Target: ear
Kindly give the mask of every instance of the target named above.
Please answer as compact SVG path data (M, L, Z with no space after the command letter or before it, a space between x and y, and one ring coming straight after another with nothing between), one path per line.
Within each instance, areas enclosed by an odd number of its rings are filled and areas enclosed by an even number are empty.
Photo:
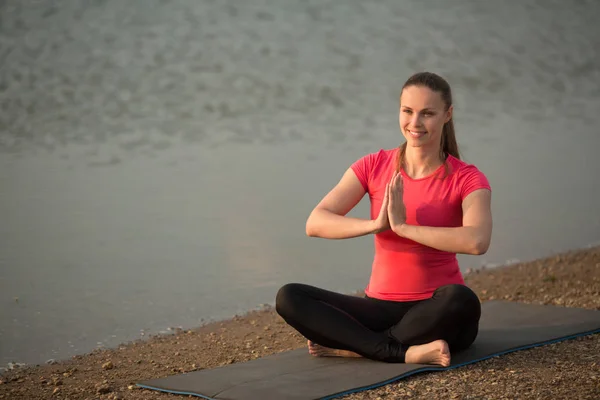
M453 113L453 105L451 105L448 109L446 113L446 115L444 123L446 123L452 119Z

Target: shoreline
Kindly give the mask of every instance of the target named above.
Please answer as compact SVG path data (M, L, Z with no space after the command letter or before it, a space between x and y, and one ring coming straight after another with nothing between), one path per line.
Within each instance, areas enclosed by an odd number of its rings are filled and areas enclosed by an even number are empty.
M172 395L136 388L135 382L245 361L305 346L305 339L286 325L275 312L271 303L231 318L208 322L196 328L175 331L170 334L157 334L123 343L113 348L96 349L88 353L59 360L52 364L27 365L0 373L0 399L40 399L44 398L97 399L164 399ZM344 397L352 399L378 398L391 395L415 398L458 398L478 392L477 398L499 398L517 396L521 398L558 397L556 393L569 393L569 398L600 398L600 334L577 339L518 352L442 373L420 374L380 388ZM494 299L595 309L600 310L600 245L589 246L559 253L529 261L472 270L464 273L465 281L476 293L482 302ZM470 383L463 382L468 374ZM497 392L503 386L505 394Z
M64 357L55 357L49 359L45 362L35 363L25 363L14 360L0 366L0 377L5 373L11 370L11 364L14 368L19 368L38 367L47 364L54 364L70 360L76 357L83 356L101 350L113 350L126 345L141 341L142 342L160 336L170 337L177 333L182 331L197 330L208 325L216 324L244 316L250 313L254 312L274 309L275 301L267 303L261 303L254 307L232 315L221 317L209 317L203 318L204 322L202 324L184 328L180 325L167 327L154 332L147 333L138 338L129 340L125 340L112 346L103 346L94 348L75 355L71 355ZM524 260L511 258L502 263L487 263L481 264L477 267L468 267L462 273L465 279L469 276L486 271L492 271L520 264L530 263L555 257L561 255L584 251L598 247L600 249L600 242L592 242L594 243L561 251L552 252L541 257L533 258ZM362 294L362 288L344 293L352 295Z

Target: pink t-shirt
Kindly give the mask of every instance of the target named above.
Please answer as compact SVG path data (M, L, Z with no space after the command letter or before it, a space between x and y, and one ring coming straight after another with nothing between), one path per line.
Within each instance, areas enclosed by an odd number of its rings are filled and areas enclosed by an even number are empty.
M429 298L438 287L449 284L464 284L455 253L441 251L399 236L389 230L375 235L374 242L375 251L370 280L365 292L370 297L386 300L407 301ZM403 198L406 210L406 224L436 227L462 227L462 201L472 191L483 188L491 190L489 183L485 175L474 166L449 155L447 162L450 168L447 176L444 164L428 177L413 180L402 171L404 190ZM384 196L386 186L396 169L396 162L399 148L370 153L358 160L350 166L369 195L371 203L371 219L377 218Z

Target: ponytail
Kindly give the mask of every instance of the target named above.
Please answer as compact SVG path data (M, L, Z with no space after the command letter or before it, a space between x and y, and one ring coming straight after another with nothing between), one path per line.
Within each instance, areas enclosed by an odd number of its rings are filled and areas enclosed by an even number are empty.
M442 160L446 160L449 155L451 155L456 158L460 160L460 156L458 146L456 139L454 126L452 118L446 123L444 124L442 133L440 150L441 152Z

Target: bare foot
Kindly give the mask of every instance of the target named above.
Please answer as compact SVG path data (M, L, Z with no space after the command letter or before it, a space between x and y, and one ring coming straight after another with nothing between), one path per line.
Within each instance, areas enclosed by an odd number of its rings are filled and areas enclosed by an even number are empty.
M308 345L309 353L314 356L321 357L362 357L358 354L350 351L344 350L334 349L326 347L319 345L312 341L308 340Z
M447 368L450 364L450 351L447 342L443 340L437 340L435 341L421 345L410 346L406 352L405 359L405 363L420 364L428 364L439 365Z

